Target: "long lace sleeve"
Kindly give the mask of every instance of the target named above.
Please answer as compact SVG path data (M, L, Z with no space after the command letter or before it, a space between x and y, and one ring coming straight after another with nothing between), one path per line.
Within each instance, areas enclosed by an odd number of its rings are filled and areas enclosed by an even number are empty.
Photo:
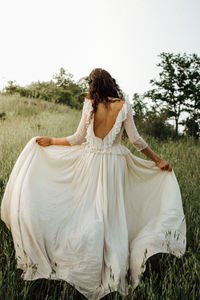
M130 102L128 102L128 109L127 116L124 122L124 127L131 143L134 145L137 151L140 151L146 148L148 145L144 139L140 136L135 125L135 121L134 123L132 108Z
M66 137L67 141L72 145L82 144L83 140L84 141L87 131L87 119L86 104L86 100L85 100L82 111L82 114L81 119L78 126L76 131L73 135L69 136Z

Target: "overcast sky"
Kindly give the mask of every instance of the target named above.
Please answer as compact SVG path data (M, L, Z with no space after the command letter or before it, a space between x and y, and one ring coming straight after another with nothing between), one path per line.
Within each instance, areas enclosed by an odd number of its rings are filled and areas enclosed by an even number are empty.
M100 67L108 70L131 100L134 92L143 93L150 87L149 80L158 76L159 69L156 65L159 61L158 54L162 52L187 53L196 53L200 56L200 0L69 0L0 0L0 6L1 15L0 22L0 37L1 41L0 54L0 89L4 86L8 80L16 80L18 84L24 85L39 80L50 80L55 72L56 74L61 66L74 75L75 80L88 74L93 68Z

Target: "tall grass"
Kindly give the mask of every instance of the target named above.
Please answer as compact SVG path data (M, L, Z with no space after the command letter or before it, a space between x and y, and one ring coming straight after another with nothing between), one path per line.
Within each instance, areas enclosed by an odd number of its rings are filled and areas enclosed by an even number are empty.
M187 226L187 244L186 253L180 258L168 254L162 253L155 255L148 259L146 270L142 276L142 280L141 285L134 290L130 287L130 295L124 299L151 300L162 300L200 299L200 234L199 230L200 218L199 210L200 206L200 191L199 187L200 179L200 173L199 169L200 161L200 147L199 142L190 138L186 138L176 141L169 140L162 142L139 132L148 143L151 148L161 157L169 161L173 168L180 186ZM11 96L0 96L0 197L2 198L3 192L10 173L17 158L24 146L33 136L42 135L53 136L58 137L70 135L74 132L79 122L81 115L81 111L76 111L66 106L51 103L40 100L33 100ZM33 281L24 281L20 278L22 271L16 268L15 255L11 232L7 228L4 223L0 219L0 300L21 300L25 299L44 300L85 299L74 287L64 281L49 280L41 279ZM136 155L146 159L143 154L139 152L127 140L122 142ZM123 299L117 291L106 296L105 299Z

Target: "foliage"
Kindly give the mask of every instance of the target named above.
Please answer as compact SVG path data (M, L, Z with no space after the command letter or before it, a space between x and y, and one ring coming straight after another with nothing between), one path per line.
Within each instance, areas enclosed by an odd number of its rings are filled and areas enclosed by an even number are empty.
M145 118L144 127L143 131L147 134L151 135L162 140L164 140L170 137L173 138L176 136L174 128L171 124L167 123L166 121L168 117L168 111L167 111L164 109L162 110L158 113L155 109L155 107L153 107L152 110L150 110L146 113Z
M169 117L169 112L168 110L163 108L164 109L158 110L158 109L157 105L154 105L149 108L147 107L147 103L145 103L145 98L141 95L135 93L133 97L133 102L134 120L138 129L148 135L151 135L156 138L163 139L161 140L166 139L170 137L173 138L175 137L175 131L172 125L168 123L167 122L167 121Z
M64 88L68 88L73 82L73 75L71 73L67 73L67 71L63 68L61 67L59 71L60 72L53 75L53 79L55 80L57 86Z
M161 58L161 62L156 65L162 68L159 74L159 80L154 79L149 82L156 87L150 90L145 93L145 97L152 99L155 103L158 103L164 107L168 110L171 116L175 118L176 126L176 134L178 134L179 119L182 112L195 113L199 119L200 103L200 58L195 54L186 55L185 52L183 55L179 54L167 53L163 52L158 56Z
M134 93L133 96L133 106L132 106L134 113L134 119L137 121L144 121L146 112L148 111L147 104L146 105L145 100L143 96L138 94L139 93Z
M200 119L199 119L197 114L194 114L190 115L186 120L182 121L182 124L186 126L185 127L184 131L188 136L192 136L197 139L200 137Z
M8 86L7 86L4 88L5 94L9 94L12 95L16 93L17 91L18 86L16 85L16 81L14 81L10 80L9 82L8 80Z
M6 86L4 90L4 94L13 95L18 94L23 97L42 99L52 102L65 104L73 108L82 109L82 105L86 94L86 85L82 83L82 84L75 83L73 79L73 75L62 68L60 68L59 73L54 74L52 80L45 82L38 81L30 84L24 87L18 85L13 81L8 81L8 86Z
M0 120L5 120L6 118L6 114L7 113L3 112L1 113L0 114Z

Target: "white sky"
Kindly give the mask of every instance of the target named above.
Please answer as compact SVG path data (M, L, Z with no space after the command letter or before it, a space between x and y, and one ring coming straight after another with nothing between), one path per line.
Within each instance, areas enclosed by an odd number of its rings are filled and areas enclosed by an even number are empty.
M4 86L8 80L16 80L18 84L24 85L39 80L50 80L55 73L62 67L73 74L75 80L88 74L93 68L100 67L108 70L131 100L134 92L142 93L150 88L149 81L157 76L159 69L156 65L159 61L158 55L161 51L179 53L196 53L200 56L200 0L69 0L0 0L0 7L1 14L0 21L0 89Z

